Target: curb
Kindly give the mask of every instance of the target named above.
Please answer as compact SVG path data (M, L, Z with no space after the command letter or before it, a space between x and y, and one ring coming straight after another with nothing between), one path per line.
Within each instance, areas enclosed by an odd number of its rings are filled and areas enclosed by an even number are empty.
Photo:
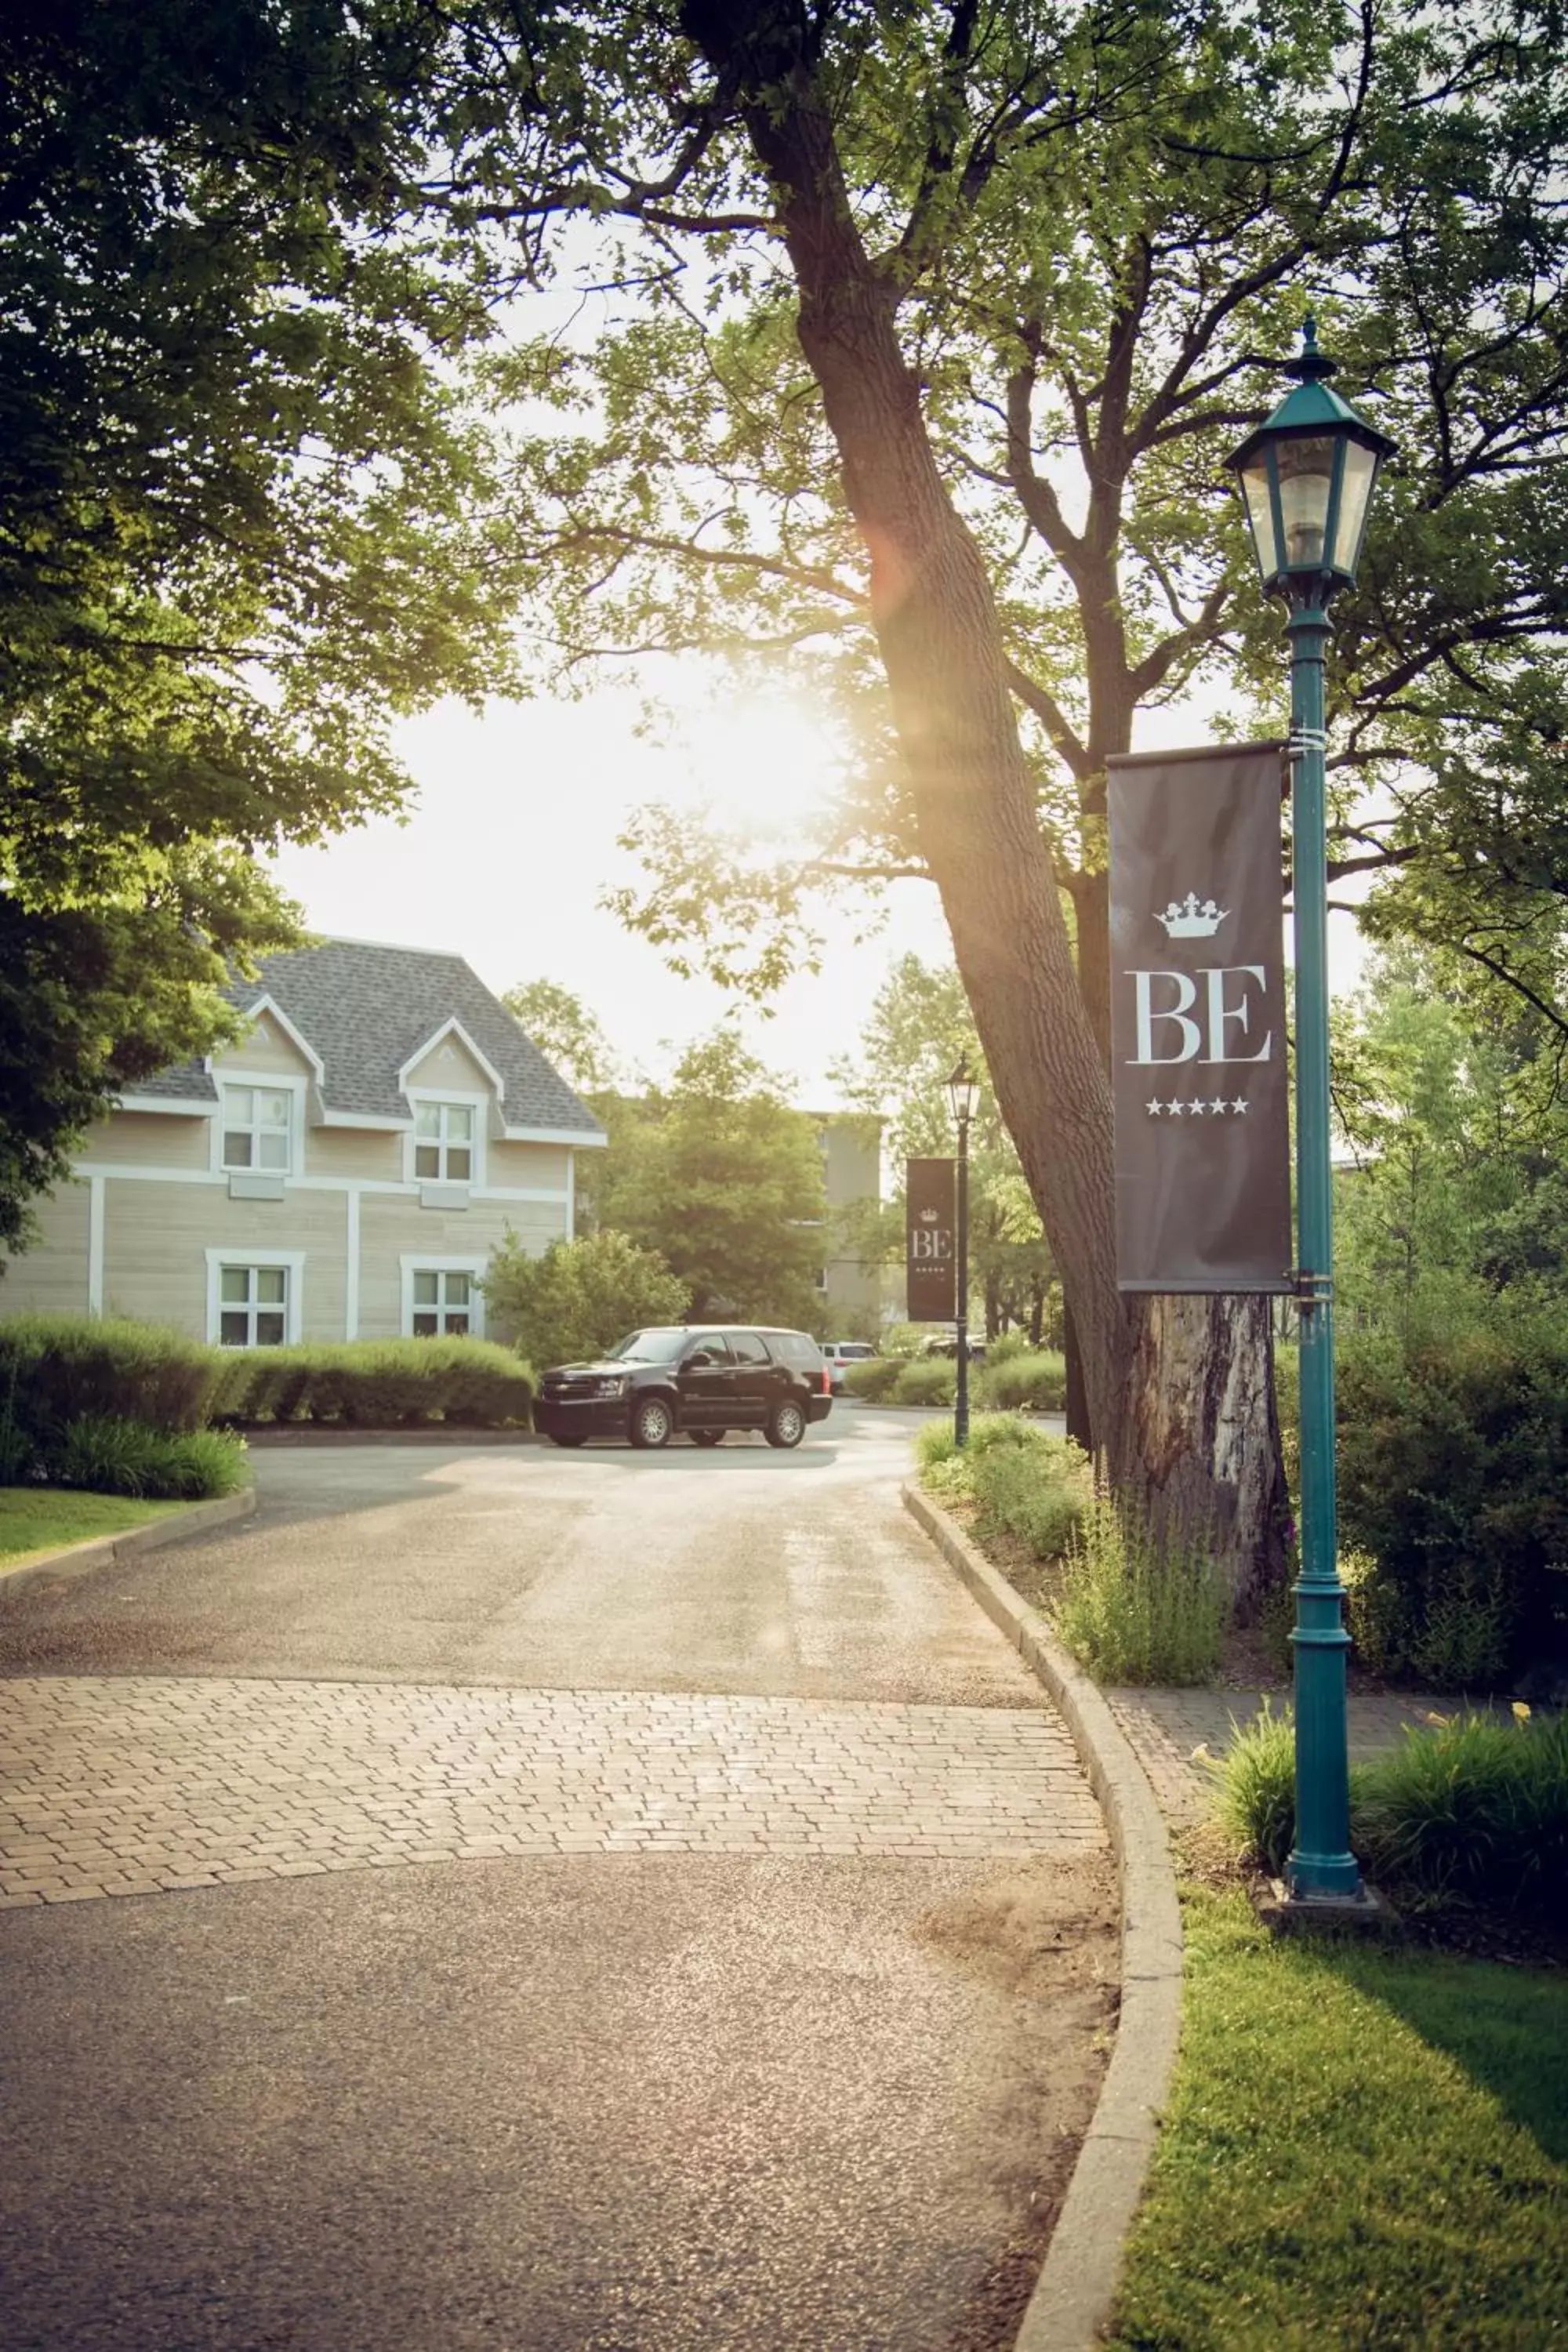
M1119 1865L1122 1909L1121 2007L1115 2045L1041 2270L1015 2343L1015 2352L1091 2352L1111 2314L1121 2271L1125 2240L1139 2206L1176 2053L1183 1989L1183 1934L1166 1827L1146 1777L1099 1688L1052 1637L1043 1620L976 1550L954 1522L910 1482L901 1489L904 1505L1036 1674L1064 1715L1103 1813Z
M192 1505L183 1511L111 1537L91 1538L36 1557L10 1569L0 1566L0 1604L33 1582L78 1577L174 1545L223 1525L253 1516L258 1507L254 1486L234 1495Z

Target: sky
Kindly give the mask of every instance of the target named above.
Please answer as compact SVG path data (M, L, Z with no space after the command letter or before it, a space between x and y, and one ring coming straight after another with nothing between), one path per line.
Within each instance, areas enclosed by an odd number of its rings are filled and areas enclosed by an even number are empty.
M631 1078L663 1078L689 1043L711 1032L731 1003L712 984L671 974L658 950L596 903L606 887L640 879L638 863L616 842L635 809L650 802L709 806L725 830L773 823L830 782L838 749L829 730L791 693L715 699L712 666L670 657L656 681L669 720L658 740L638 733L642 702L635 688L609 686L575 703L545 698L475 712L451 702L398 727L395 745L417 785L403 824L383 819L316 849L289 848L273 869L317 932L460 952L494 991L543 977L573 990L597 1016ZM745 1016L744 1035L802 1106L829 1108L841 1098L829 1065L855 1049L879 988L904 952L946 962L950 950L934 889L911 881L891 888L881 929L858 944L852 909L831 919L822 972L799 972L780 993L771 1019ZM1209 735L1202 712L1176 710L1145 716L1136 748L1200 742ZM1352 922L1331 919L1331 976L1338 989L1353 983L1361 962Z

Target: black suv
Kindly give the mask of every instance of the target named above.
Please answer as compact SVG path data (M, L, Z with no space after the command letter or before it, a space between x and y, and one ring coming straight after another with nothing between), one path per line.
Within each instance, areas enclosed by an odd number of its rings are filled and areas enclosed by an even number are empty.
M627 1438L637 1448L662 1448L679 1432L687 1432L699 1446L717 1445L730 1429L761 1429L774 1447L798 1446L808 1424L825 1419L831 1408L830 1379L816 1341L805 1333L769 1327L701 1326L652 1328L636 1331L599 1361L552 1367L544 1372L534 1411L535 1427L559 1445L575 1447L591 1436Z

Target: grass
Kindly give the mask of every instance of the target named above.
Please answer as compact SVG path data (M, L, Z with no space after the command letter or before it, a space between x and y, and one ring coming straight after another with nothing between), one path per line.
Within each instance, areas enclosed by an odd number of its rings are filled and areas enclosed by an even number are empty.
M1133 2233L1111 2344L1125 2352L1226 2352L1226 2347L1367 2347L1367 2352L1500 2347L1525 2352L1568 2341L1568 1971L1514 1968L1403 1948L1272 1939L1239 1890L1186 1888L1187 1986L1180 2060L1147 2198Z
M116 1534L163 1517L183 1507L177 1502L145 1502L121 1496L32 1487L0 1487L0 1562L14 1565L30 1554L84 1540Z

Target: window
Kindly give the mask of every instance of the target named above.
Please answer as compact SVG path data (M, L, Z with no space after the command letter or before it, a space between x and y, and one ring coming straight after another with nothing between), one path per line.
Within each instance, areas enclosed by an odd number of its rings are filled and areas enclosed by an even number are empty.
M288 1328L290 1269L285 1265L224 1265L218 1270L219 1296L218 1340L225 1347L249 1348L284 1345Z
M750 1332L732 1332L730 1336L731 1349L737 1362L743 1365L764 1365L772 1361L767 1348L757 1334Z
M258 1086L226 1086L223 1090L223 1134L222 1166L226 1170L281 1174L289 1171L292 1093L289 1089Z
M415 1110L415 1173L416 1180L467 1183L472 1181L475 1113L471 1106L440 1102L419 1102Z
M473 1277L469 1272L453 1269L422 1268L412 1271L412 1335L418 1337L467 1336L471 1331Z

